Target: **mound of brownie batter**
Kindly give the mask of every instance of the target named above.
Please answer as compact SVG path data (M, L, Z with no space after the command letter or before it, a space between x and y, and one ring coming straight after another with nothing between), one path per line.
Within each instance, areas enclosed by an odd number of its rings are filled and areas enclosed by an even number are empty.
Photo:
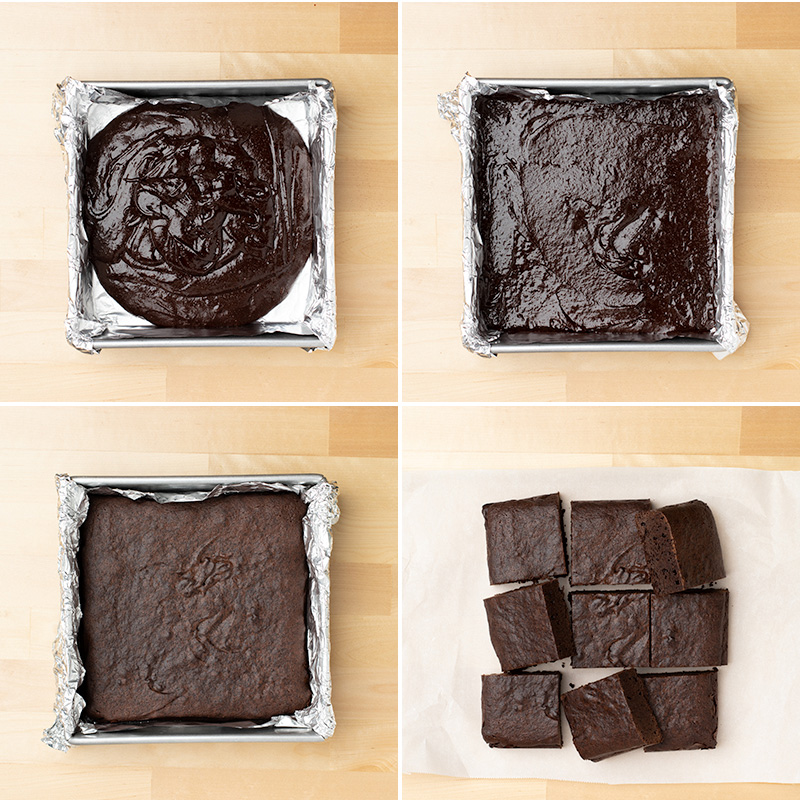
M294 124L268 108L240 102L210 109L194 103L147 103L121 114L89 141L85 162L84 215L91 260L102 286L127 310L161 327L239 327L264 315L284 299L311 253L313 232L311 209L311 159L307 148Z
M716 226L719 190L719 134L721 104L715 92L667 96L654 100L632 99L610 103L575 97L543 99L517 90L475 97L476 142L475 181L478 225L484 248L479 271L479 313L487 328L531 341L645 341L681 337L710 339L716 316L717 268Z
M84 717L95 722L125 722L165 719L228 721L258 720L295 712L310 705L311 697L306 638L306 612L308 573L302 526L307 506L293 493L230 495L204 501L159 503L148 499L135 501L119 496L91 495L87 520L83 523L79 550L81 621L78 644L87 675L78 690L86 701Z

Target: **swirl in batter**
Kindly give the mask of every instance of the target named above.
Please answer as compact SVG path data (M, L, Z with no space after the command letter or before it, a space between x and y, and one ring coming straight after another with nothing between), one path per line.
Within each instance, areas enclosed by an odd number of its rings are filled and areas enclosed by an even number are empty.
M145 103L118 116L89 142L85 166L84 219L90 246L90 258L101 284L126 310L162 327L218 328L242 326L266 314L285 298L312 251L311 162L308 150L294 124L267 108L240 102L210 109L193 103Z

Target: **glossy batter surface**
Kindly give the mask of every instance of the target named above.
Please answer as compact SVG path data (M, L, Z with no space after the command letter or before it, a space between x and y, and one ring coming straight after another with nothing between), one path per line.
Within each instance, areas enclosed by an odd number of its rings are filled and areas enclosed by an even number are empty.
M264 315L285 298L311 253L313 238L311 207L311 159L307 148L294 124L267 108L239 102L209 109L194 103L145 103L118 116L89 141L85 162L84 219L90 246L90 258L102 286L127 310L161 327L239 327Z
M197 502L158 503L150 500L133 501L119 496L91 496L88 516L81 529L79 556L82 618L79 642L86 675L79 691L86 701L85 717L98 723L163 719L238 720L264 719L305 709L312 701L306 641L307 565L301 525L307 507L295 493L233 495Z
M715 93L609 103L566 97L544 100L514 90L475 98L476 140L475 174L477 221L484 248L479 273L479 313L487 327L525 341L648 341L684 336L709 339L715 323L717 276L716 225L719 189L718 133L721 108Z

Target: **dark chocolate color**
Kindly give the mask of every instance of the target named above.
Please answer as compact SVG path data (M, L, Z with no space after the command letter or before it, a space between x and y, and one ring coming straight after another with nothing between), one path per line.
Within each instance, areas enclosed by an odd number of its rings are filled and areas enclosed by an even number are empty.
M649 575L643 545L636 522L636 513L651 509L650 500L623 500L619 501L575 501L571 503L571 585L619 585L649 583Z
M537 585L526 586L485 599L484 603L488 620L490 637L503 671L507 672L557 660L572 655L574 650L566 604L557 580L550 580Z
M695 667L723 665L727 663L728 592L725 588L720 590L696 591L651 597L651 667Z
M489 504L482 506L485 524L490 584L501 584L517 581L538 580L548 577L563 576L567 574L561 504L559 493L549 495Z
M188 102L155 104L148 102L118 116L89 141L85 161L84 220L89 240L90 258L101 284L126 310L162 327L218 328L243 326L265 314L285 298L311 253L313 239L311 169L310 153L293 123L266 107L241 102L210 108Z
M167 719L237 720L264 719L306 708L311 700L306 640L307 566L302 527L306 506L295 493L274 494L237 494L203 501L160 504L150 500L133 501L119 496L91 495L87 519L82 526L79 556L82 620L78 643L87 674L79 690L87 704L83 716L98 723Z
M562 744L560 721L560 672L538 672L509 675L497 674L482 676L482 711L483 717L482 734L484 739L491 747L506 748L560 748Z
M698 499L687 502L637 514L637 522L643 542L653 589L657 594L666 594L700 586L725 577L725 571L719 537L713 515L708 505Z
M719 197L719 133L721 104L715 92L608 103L565 97L544 100L516 90L475 97L475 178L477 221L483 244L483 258L479 268L479 314L489 330L504 331L524 341L648 341L687 336L710 340L715 324L718 282L716 225Z
M576 668L609 667L650 667L650 593L634 591L607 591L603 592L571 592L570 596L572 631L575 647L575 654L572 658L572 666Z
M681 750L712 749L716 747L717 716L717 671L713 670L687 673L667 673L640 675L645 687L646 695L663 735L662 743L645 747L646 752Z
M596 761L641 747L656 744L663 739L655 718L646 698L642 681L633 669L627 669L603 679L587 684L562 695L562 702L576 748L583 759Z

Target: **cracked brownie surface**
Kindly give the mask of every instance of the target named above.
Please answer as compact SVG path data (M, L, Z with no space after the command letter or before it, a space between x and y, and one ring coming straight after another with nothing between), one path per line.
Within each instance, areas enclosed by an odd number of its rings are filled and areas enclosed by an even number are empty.
M136 501L120 496L91 495L88 516L81 529L79 556L82 621L78 641L87 676L78 690L87 702L84 717L100 723L166 719L239 720L264 719L306 708L311 700L306 639L306 614L308 571L301 524L307 508L299 496L289 493L229 495L204 501L159 503L148 499Z

